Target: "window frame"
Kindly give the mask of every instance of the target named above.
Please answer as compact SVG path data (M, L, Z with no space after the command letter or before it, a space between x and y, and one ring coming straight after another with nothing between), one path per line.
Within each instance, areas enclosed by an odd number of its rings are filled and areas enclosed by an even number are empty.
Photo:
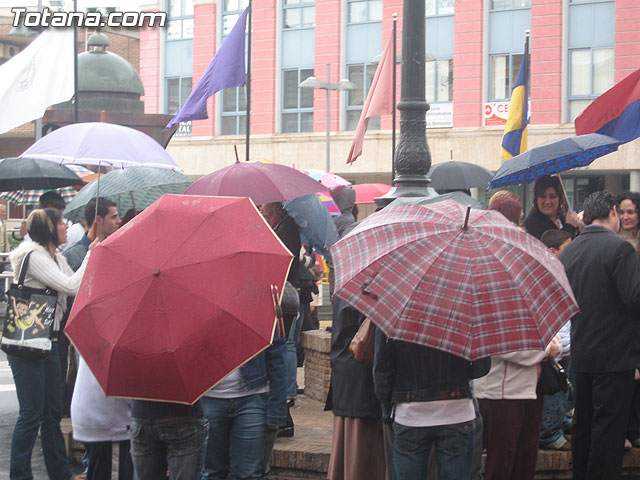
M493 0L489 0L489 12L499 12L504 11L515 10L530 9L532 6L532 1L534 0L527 0L529 3L529 5L523 6L514 6L514 2L517 0L507 0L511 3L509 7L501 8L494 8L493 5Z
M449 103L453 102L453 58L444 57L442 58L436 58L431 62L426 62L425 66L430 63L434 63L436 68L434 70L435 79L433 84L434 88L433 92L433 101L429 101L429 94L427 91L427 80L426 69L425 72L425 96L426 100L429 104L444 103ZM449 100L437 100L438 84L438 79L439 75L438 70L438 62L443 61L449 61Z
M167 27L165 30L165 41L170 42L175 41L179 41L187 39L193 39L194 17L194 13L185 13L185 3L190 1L193 9L193 0L173 0L180 3L180 15L176 16L171 16L171 11L170 6L171 0L165 0L165 10L167 13ZM180 21L180 35L177 37L169 37L170 26L171 22L176 22ZM184 36L184 29L185 21L189 20L191 20L191 27L192 31L190 36Z
M611 80L610 89L615 83L615 54L614 45L610 46L601 46L593 47L589 46L583 47L575 47L567 49L567 69L568 73L567 77L567 117L568 123L573 123L576 118L572 118L571 109L572 102L580 102L589 101L589 104L604 92L594 93L594 52L598 50L611 50L611 59L613 63L613 67L611 71ZM589 51L590 62L589 60L589 94L579 94L573 95L571 89L573 76L572 59L572 51Z
M512 91L513 91L514 84L517 78L518 72L513 70L513 56L521 56L520 66L524 57L524 52L511 52L509 53L498 53L489 55L489 74L488 89L489 87L488 98L489 102L506 102L510 101ZM509 87L505 98L497 98L493 96L494 76L493 57L499 57L502 56L509 56Z
M372 23L377 23L382 21L383 17L383 0L347 0L346 5L346 24L350 25ZM351 13L350 6L357 3L364 3L365 9L365 14L366 20L360 21L351 21ZM372 3L376 3L380 5L380 18L370 18L370 11Z
M305 79L314 75L314 67L292 67L290 68L283 68L281 72L282 92L280 118L281 122L280 129L281 133L309 133L313 132L313 119L314 107L313 103L315 89L302 89L297 86ZM298 72L296 86L297 104L297 108L285 108L286 94L284 90L286 85L285 78L286 72ZM297 127L295 131L285 131L285 124L284 115L297 114ZM311 113L311 130L302 130L302 119L304 115ZM302 95L311 95L311 106L307 107L301 106L303 98ZM305 76L304 70L309 74Z
M283 0L282 3L281 16L282 14L282 30L285 31L309 29L315 28L315 0L299 0L298 3L286 5L286 0ZM299 18L298 26L292 27L287 27L286 24L285 19L287 12L297 9ZM310 25L303 25L303 10L312 7L314 12L313 17L313 23Z
M435 13L425 13L425 18L435 17L452 16L455 12L455 0L447 0L451 2L452 12L440 13L440 9L441 7L439 3L443 0L425 0L425 12L428 12L428 7L427 2L433 2L434 8Z
M247 114L246 99L246 85L238 87L233 87L222 90L218 96L218 101L219 123L218 130L220 136L246 135L246 118ZM248 6L249 0L235 0L240 8L231 10L227 10L227 5L230 0L222 0L220 31L221 33L220 42L220 46L230 31L225 34L223 27L226 16L234 16L239 17ZM224 110L225 97L231 89L235 91L235 103L236 109L227 111ZM230 118L235 118L235 133L223 133L223 123ZM245 104L244 111L240 109L241 90L243 92L245 100Z
M345 90L346 96L344 105L344 131L354 131L357 127L357 122L351 129L349 122L349 113L357 111L361 113L373 80L378 64L376 63L353 63L345 65L346 74L346 78L358 86L358 88L354 90ZM350 105L351 96L361 87L352 79L350 69L353 67L363 67L363 81L362 104L356 105ZM369 120L367 130L380 130L380 116L369 117ZM370 68L372 71L370 78L368 76Z

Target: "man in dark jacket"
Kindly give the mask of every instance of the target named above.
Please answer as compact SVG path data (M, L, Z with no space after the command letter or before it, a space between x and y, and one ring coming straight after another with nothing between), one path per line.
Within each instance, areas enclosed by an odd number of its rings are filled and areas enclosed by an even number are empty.
M586 226L581 235L565 248L560 256L581 311L572 321L571 336L572 363L575 374L575 411L572 441L573 447L573 476L574 480L599 479L615 480L620 477L624 440L634 381L634 369L640 366L640 351L636 332L640 325L640 266L636 253L630 243L618 236L619 220L615 199L608 191L592 193L584 202L584 221Z
M473 462L475 427L475 413L469 381L481 377L489 372L491 364L489 357L472 363L460 357L428 347L402 341L390 340L379 329L376 333L374 365L374 384L376 394L382 405L385 418L393 417L394 445L394 478L403 479L426 478L429 468L430 451L435 448L439 480L452 480L470 478Z

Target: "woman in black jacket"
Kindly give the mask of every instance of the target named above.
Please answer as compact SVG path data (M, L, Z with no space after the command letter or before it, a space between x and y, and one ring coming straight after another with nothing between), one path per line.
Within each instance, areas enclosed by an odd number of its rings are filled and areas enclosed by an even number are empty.
M579 233L578 226L579 226L577 214L568 208L568 204L559 177L546 175L537 179L534 185L534 198L532 207L524 223L525 228L527 232L539 239L545 231L552 229L561 229L569 232L573 238Z

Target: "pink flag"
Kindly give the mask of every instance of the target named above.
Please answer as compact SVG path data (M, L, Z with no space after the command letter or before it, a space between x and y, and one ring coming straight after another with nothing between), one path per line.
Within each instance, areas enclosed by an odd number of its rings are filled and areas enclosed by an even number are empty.
M347 159L347 163L353 163L362 153L364 136L367 128L368 122L370 117L386 114L392 114L394 106L393 103L393 89L395 86L393 83L393 70L395 67L395 53L393 50L393 35L390 35L367 96L356 130L353 142Z

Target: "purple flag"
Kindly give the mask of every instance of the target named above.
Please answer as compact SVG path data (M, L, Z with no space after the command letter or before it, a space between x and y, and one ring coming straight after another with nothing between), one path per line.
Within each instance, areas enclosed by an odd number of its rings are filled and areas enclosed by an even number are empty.
M194 120L199 120L208 118L206 102L208 98L224 88L234 87L243 85L246 81L245 52L245 42L246 20L248 12L248 7L242 14L228 36L224 41L199 81L180 110L169 123L166 127L167 129L180 122Z

